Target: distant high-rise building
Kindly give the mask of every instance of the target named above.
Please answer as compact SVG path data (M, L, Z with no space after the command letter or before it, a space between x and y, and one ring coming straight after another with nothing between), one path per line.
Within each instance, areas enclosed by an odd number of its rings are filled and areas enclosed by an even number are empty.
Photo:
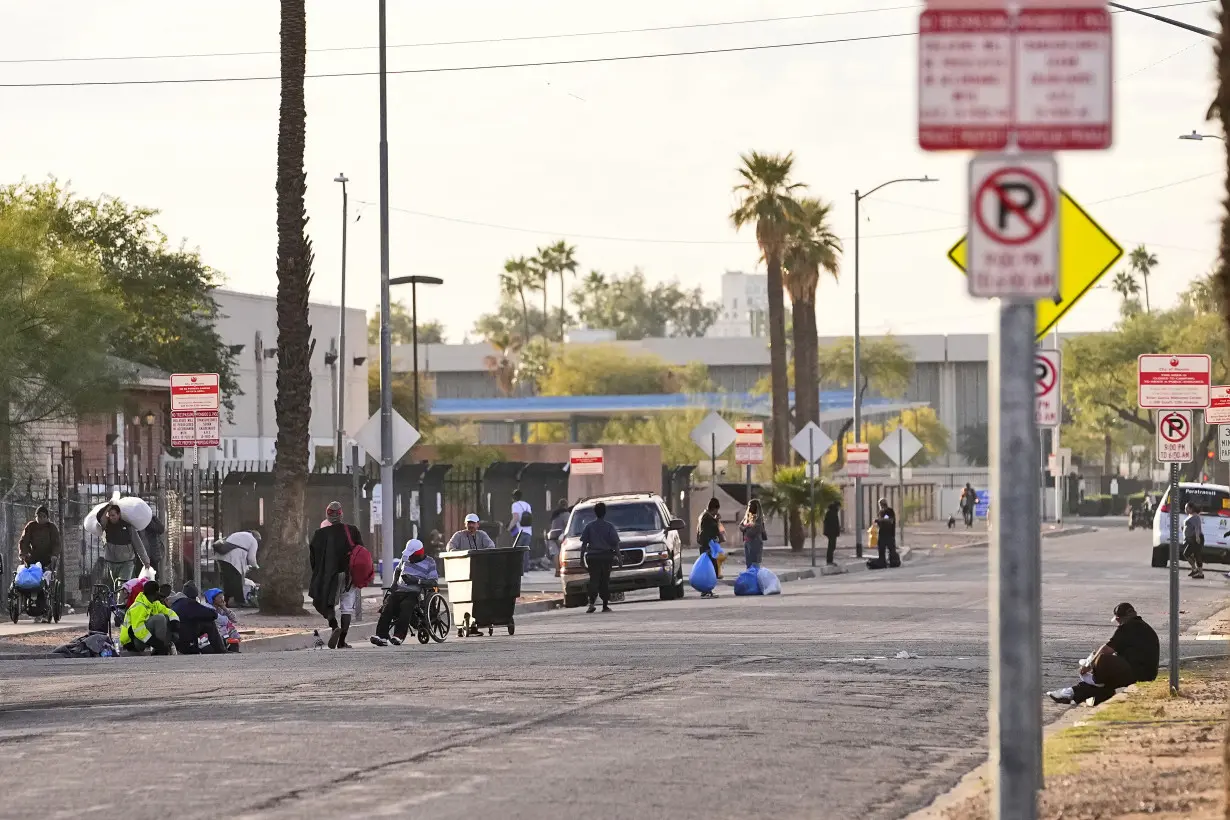
M714 337L767 337L767 275L727 271L723 274L721 282L721 313L706 335Z

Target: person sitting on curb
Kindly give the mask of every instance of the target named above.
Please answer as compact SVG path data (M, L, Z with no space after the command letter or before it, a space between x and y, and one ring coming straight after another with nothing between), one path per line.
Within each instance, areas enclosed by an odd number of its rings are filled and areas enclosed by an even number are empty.
M205 602L212 607L216 614L215 625L226 646L226 652L238 653L240 649L241 638L239 633L237 617L226 605L226 599L223 589L214 587L205 592Z
M1092 697L1095 706L1109 699L1120 689L1138 682L1156 680L1159 668L1160 647L1157 633L1137 613L1132 604L1125 602L1116 606L1113 612L1113 621L1118 627L1107 643L1080 664L1080 682L1073 686L1046 693L1054 702L1064 704L1080 704Z
M480 520L478 514L470 513L465 516L465 529L456 532L451 538L447 546L447 551L463 551L483 549L491 549L496 547L495 543L487 533L479 528Z
M177 636L179 625L178 615L162 602L158 583L152 580L146 582L142 590L128 606L120 633L120 644L122 649L135 653L143 653L146 648L152 649L154 655L169 655Z
M178 654L202 654L200 643L201 637L207 637L209 645L208 654L221 654L226 650L216 624L217 613L213 608L198 601L199 591L193 582L186 582L183 586L183 592L172 601L170 606L178 617L181 625L176 643Z
M409 539L400 559L393 587L381 608L375 634L369 641L376 646L401 645L406 639L411 618L421 599L421 583L433 583L438 580L438 570L435 559L427 555L423 543L418 539ZM396 619L392 635L389 634L390 627L394 625Z

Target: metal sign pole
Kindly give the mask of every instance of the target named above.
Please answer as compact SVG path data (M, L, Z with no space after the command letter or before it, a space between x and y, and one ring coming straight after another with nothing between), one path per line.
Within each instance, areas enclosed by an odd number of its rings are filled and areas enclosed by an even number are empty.
M810 508L809 512L811 549L811 567L816 567L816 541L815 518L815 478L814 467L815 463L814 446L814 430L809 430L809 440L808 471L810 490Z
M1179 688L1179 612L1180 606L1179 579L1179 538L1180 534L1179 517L1179 462L1171 462L1169 473L1170 484L1169 493L1170 522L1169 591L1169 685L1171 691L1177 693Z
M752 466L750 463L746 465L746 490L747 500L749 504L752 498L751 483Z
M1000 501L994 506L990 556L991 644L991 759L996 775L992 802L993 816L999 820L1037 820L1036 792L1041 781L1039 743L1041 735L1040 536L1035 454L1039 447L1034 415L1034 338L1036 315L1034 301L1012 302L1005 300L1001 305L990 370L994 400L991 410L992 496Z
M194 566L190 573L190 577L199 589L201 580L201 567L204 549L201 538L200 519L200 483L199 460L199 445L194 439L193 454L193 488L192 507L193 529L193 542L196 546L194 553Z
M898 432L898 485L899 493L898 502L899 506L898 517L897 548L905 546L905 528L906 508L904 492L904 477L903 436L904 424L902 423Z
M711 433L711 498L716 497L716 433Z

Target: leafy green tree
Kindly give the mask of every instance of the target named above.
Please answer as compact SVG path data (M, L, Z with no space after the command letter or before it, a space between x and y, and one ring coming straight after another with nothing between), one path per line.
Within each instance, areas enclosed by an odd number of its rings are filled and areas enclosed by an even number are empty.
M805 186L791 181L794 154L778 155L751 152L741 156L742 164L737 170L742 181L733 189L740 201L730 217L736 230L754 224L758 244L766 264L769 318L771 390L771 452L773 465L779 468L788 464L789 401L787 381L787 353L782 268L787 237L791 224L801 221L802 213L796 197Z
M784 258L786 285L791 297L794 370L795 376L795 427L799 430L809 422L819 422L819 384L818 333L816 317L816 292L822 271L837 279L841 242L831 229L830 220L831 205L811 197L799 199L800 219L792 224L787 236Z
M124 332L111 336L109 352L121 358L170 372L218 372L226 409L233 410L233 396L239 392L234 355L215 330L218 308L212 292L222 282L219 273L203 263L196 251L171 247L154 222L157 211L131 206L114 197L85 200L53 180L41 184L22 183L0 187L0 213L16 208L29 208L44 214L50 235L58 242L77 248L99 266L115 304L124 316Z
M395 301L390 303L390 331L392 344L411 344L413 340L413 317L408 307L402 301ZM441 322L434 320L427 320L418 322L418 341L422 344L442 344L445 340L445 329ZM380 307L376 304L369 313L367 329L367 342L372 345L379 344L380 324Z
M914 369L913 359L908 347L891 335L878 338L864 338L861 345L862 365L859 372L860 382L857 389L861 400L866 399L869 391L886 398L902 398L910 385ZM819 351L819 369L825 383L850 388L853 382L853 338L847 337ZM852 429L853 418L846 420L838 434L837 463L839 467L844 463L846 434Z
M931 407L921 407L907 410L883 422L867 424L863 440L869 445L872 465L879 467L895 467L891 458L880 449L880 443L898 427L903 427L911 432L924 447L910 461L908 466L919 467L934 463L949 452L951 435ZM853 440L852 432L845 434L847 444Z
M14 452L23 450L24 432L33 423L97 411L115 410L120 404L121 366L107 355L112 341L124 328L124 316L115 292L104 277L92 248L83 242L67 242L52 229L53 209L11 205L0 212L0 291L6 294L6 310L0 313L0 441L0 476L11 478L14 474ZM45 460L45 452L35 456Z
M618 340L689 336L703 336L719 315L720 305L706 301L700 288L687 290L675 283L648 284L642 271L634 269L632 273L624 275L606 275L593 270L570 295L580 323L588 328L614 331Z
M813 520L818 529L829 504L834 501L841 502L842 494L841 489L829 482L817 480L815 490L815 507L811 506L812 493L805 466L783 468L775 472L770 486L761 488L760 495L762 509L766 515L785 518L797 512L801 515L800 522L806 526L789 527L789 542L793 551L802 551Z
M522 348L531 340L537 337L550 338L558 338L558 314L545 314L533 306L528 306L524 314L520 305L512 298L506 295L502 295L494 312L480 315L473 326L473 332L482 339L489 341L506 336L513 341L518 349ZM529 335L524 332L528 322Z

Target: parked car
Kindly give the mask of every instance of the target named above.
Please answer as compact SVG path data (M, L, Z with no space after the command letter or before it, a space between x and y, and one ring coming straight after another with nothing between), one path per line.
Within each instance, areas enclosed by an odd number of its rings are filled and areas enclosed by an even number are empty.
M1200 514L1205 543L1203 557L1205 563L1230 564L1230 486L1189 482L1179 484L1179 535L1180 549L1182 544L1182 524L1186 517L1185 508L1187 503L1193 503ZM1167 489L1153 517L1153 536L1152 567L1167 567L1169 563L1170 523L1170 497Z
M559 539L561 546L561 577L565 607L577 607L588 603L588 569L581 554L580 536L585 526L596 518L593 508L599 500L607 505L606 520L613 524L620 534L622 566L616 565L611 574L610 586L613 594L657 587L662 601L683 598L685 589L681 533L687 528L683 519L673 518L662 498L653 493L598 495L575 504L564 530L551 530L547 537Z

